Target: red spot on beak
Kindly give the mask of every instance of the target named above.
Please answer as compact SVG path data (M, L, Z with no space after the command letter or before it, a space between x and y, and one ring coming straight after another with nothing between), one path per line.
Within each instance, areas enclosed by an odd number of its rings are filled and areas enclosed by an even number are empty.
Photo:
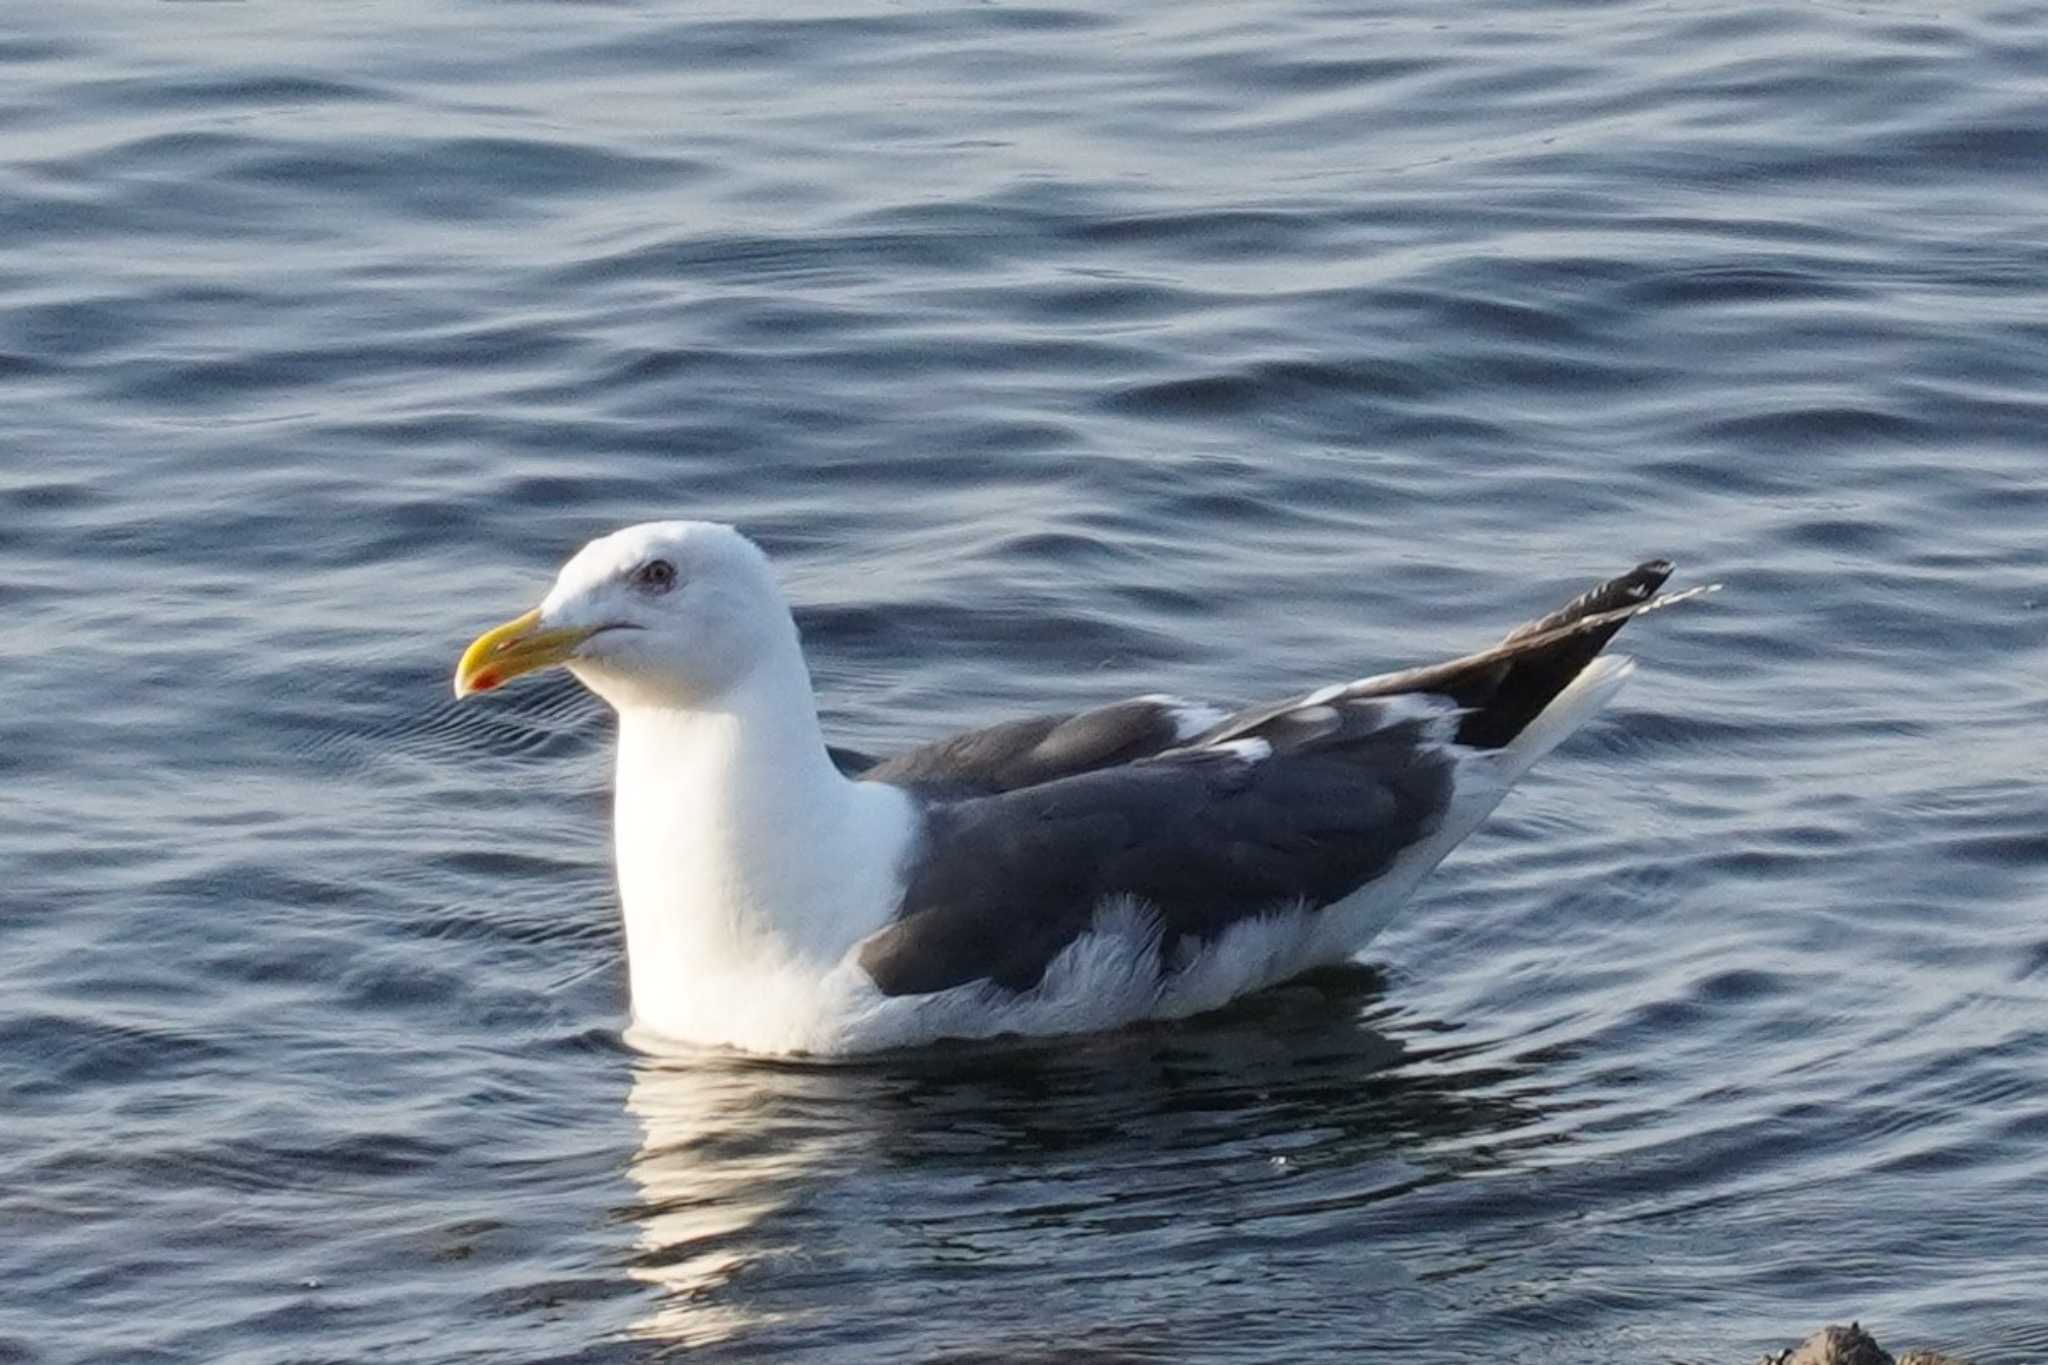
M503 679L495 671L485 670L477 673L469 680L469 689L474 692L482 692L492 690L500 684Z

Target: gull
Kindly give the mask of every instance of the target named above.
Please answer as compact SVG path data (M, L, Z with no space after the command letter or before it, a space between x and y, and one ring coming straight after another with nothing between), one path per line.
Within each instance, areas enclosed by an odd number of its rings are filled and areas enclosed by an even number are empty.
M561 665L616 711L615 851L635 1036L771 1053L839 1056L958 1038L1079 1033L1195 1014L1357 953L1532 765L1595 715L1630 676L1632 661L1600 652L1626 619L1713 589L1658 595L1673 566L1648 560L1472 655L1326 686L1274 703L1233 710L1154 693L1071 713L1002 721L875 762L827 747L795 621L764 553L729 525L666 520L597 538L568 561L538 607L480 636L461 657L453 682L458 698L489 692L524 673Z

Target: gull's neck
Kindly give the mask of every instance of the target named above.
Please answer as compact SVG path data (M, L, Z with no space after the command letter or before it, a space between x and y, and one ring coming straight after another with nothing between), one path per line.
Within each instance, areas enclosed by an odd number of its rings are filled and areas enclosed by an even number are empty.
M916 821L907 796L886 785L848 781L830 761L819 725L809 675L792 636L712 704L690 707L644 704L621 708L615 801L617 859L636 1018L661 1031L689 1035L704 1031L686 1021L749 983L826 972L858 941L886 923L900 896L899 870Z

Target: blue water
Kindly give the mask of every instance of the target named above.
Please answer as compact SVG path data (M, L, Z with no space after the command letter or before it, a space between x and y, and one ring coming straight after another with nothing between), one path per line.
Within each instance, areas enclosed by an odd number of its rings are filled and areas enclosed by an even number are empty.
M636 1361L692 1351L758 1361L1737 1362L1839 1317L2006 1365L2048 1357L2048 8L1146 0L1101 5L219 4L65 2L9 9L0 44L0 1361ZM562 677L457 706L446 679L472 633L525 607L582 539L651 515L713 515L748 527L784 566L835 740L876 751L989 718L1154 690L1248 700L1477 646L1596 578L1658 553L1728 591L1627 632L1642 669L1616 709L1546 763L1352 970L1171 1029L834 1067L632 1052L607 844L608 718Z

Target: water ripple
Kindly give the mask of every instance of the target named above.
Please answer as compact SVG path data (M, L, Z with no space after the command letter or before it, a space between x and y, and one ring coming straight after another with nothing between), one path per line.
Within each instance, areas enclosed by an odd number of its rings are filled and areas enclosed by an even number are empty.
M1750 1358L1830 1316L1858 1315L1997 1365L2038 1357L2044 888L2042 430L2048 342L2039 7L1942 14L1827 5L1676 11L1632 7L803 6L773 16L656 14L631 3L444 11L386 1L292 11L78 2L24 13L1 42L0 605L0 818L12 897L0 922L0 1081L14 1118L0 1152L0 1359L652 1359L696 1346L754 1359L1547 1359ZM878 752L993 716L1155 690L1246 700L1481 645L1603 574L1658 553L1728 591L1629 633L1642 668L1623 701L1531 778L1355 971L1168 1029L814 1066L632 1050L608 849L609 727L602 707L560 676L457 705L447 679L463 642L534 601L569 548L622 520L703 513L740 521L784 566L835 741Z

